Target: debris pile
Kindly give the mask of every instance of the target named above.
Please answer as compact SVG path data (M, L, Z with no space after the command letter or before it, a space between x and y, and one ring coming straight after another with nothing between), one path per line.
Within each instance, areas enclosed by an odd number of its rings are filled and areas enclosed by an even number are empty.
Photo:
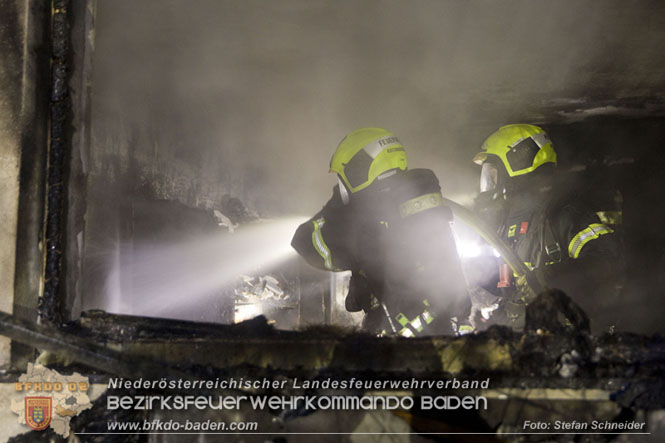
M235 299L234 318L234 323L238 323L260 315L265 315L270 318L275 314L285 310L293 310L297 309L298 305L296 298L292 295L292 291L276 277L269 274L259 276L253 276L243 275L234 290Z

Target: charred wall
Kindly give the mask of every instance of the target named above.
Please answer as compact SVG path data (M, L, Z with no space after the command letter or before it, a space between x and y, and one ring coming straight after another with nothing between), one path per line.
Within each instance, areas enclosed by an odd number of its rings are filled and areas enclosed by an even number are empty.
M2 311L13 312L16 317L31 321L36 321L43 265L43 254L40 244L42 237L45 155L47 136L49 60L48 28L48 5L43 2L7 1L0 2L3 18L0 28L0 45L4 59L0 71L0 129L2 165L0 196L2 207L2 244L0 280L2 287ZM12 343L12 361L19 367L31 358L31 349ZM9 354L4 344L0 359L6 363Z

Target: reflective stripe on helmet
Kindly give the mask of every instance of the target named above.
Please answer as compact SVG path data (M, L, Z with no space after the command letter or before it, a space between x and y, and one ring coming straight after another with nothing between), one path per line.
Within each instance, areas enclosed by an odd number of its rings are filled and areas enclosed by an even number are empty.
M439 193L429 193L407 201L401 204L399 208L400 214L402 218L405 218L426 210L443 205L443 196Z
M531 137L537 145L541 148L547 144L552 142L551 141L549 137L546 133L543 132L531 135Z
M551 141L547 134L543 132L544 133L538 133L525 137L523 137L517 140L510 145L511 148L517 146L525 140L531 138L539 148L541 148Z
M400 142L396 136L391 135L371 142L363 147L364 151L373 159L382 151L394 145L398 145L402 150L403 148Z
M596 224L591 224L586 228L576 234L570 242L568 248L569 256L574 259L578 258L583 247L591 240L596 239L605 234L613 233L614 231L605 225L600 223L594 223Z
M313 221L314 226L314 230L312 234L312 239L313 245L321 257L323 258L326 269L333 270L332 263L331 255L330 251L325 242L322 235L321 229L325 223L325 218L320 218Z

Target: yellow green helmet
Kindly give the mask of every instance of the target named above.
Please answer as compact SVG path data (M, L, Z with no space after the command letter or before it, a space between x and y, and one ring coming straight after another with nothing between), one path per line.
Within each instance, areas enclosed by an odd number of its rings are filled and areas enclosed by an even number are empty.
M545 163L557 164L557 155L548 136L543 129L537 126L526 124L513 124L502 127L488 137L481 146L482 151L475 156L473 161L481 166L490 156L496 156L501 160L509 177L513 177L530 173Z
M382 174L392 170L407 170L407 158L404 148L396 136L387 130L380 128L363 128L350 133L341 141L332 157L330 165L330 172L335 172L352 194L367 187Z

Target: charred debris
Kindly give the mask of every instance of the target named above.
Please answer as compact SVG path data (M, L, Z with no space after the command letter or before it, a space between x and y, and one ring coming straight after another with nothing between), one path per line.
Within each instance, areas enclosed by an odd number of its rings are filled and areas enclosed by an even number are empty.
M499 325L477 334L458 337L378 338L353 330L330 326L317 326L298 331L275 330L262 316L236 324L224 325L112 314L91 310L60 330L19 321L6 314L0 316L0 332L16 341L43 350L38 360L56 369L91 374L91 382L107 384L109 377L172 379L264 378L270 380L362 379L367 380L489 380L489 388L481 390L491 403L488 410L438 413L414 410L405 413L415 432L496 431L498 441L540 441L537 436L501 434L521 429L523 418L600 419L615 422L636 419L658 422L657 411L665 408L665 339L660 336L647 337L628 333L618 333L593 336L579 323L575 329L561 329L556 322L549 324L528 311L525 331L520 334ZM91 432L105 424L107 419L142 420L153 416L151 411L108 411L104 406L106 394L96 401L101 404L71 422L76 432ZM243 416L268 421L276 436L300 417L326 415L327 411L275 410L266 416L256 411L242 411ZM227 390L225 395L242 393L248 395L290 395L294 390L287 387L283 389ZM559 305L566 295L543 293L532 305ZM456 391L419 389L402 395L443 395ZM329 391L314 389L309 394L332 395ZM131 394L140 395L156 391L132 390ZM354 395L371 395L371 391L353 391ZM565 441L561 435L550 441ZM21 435L12 441L24 441Z

